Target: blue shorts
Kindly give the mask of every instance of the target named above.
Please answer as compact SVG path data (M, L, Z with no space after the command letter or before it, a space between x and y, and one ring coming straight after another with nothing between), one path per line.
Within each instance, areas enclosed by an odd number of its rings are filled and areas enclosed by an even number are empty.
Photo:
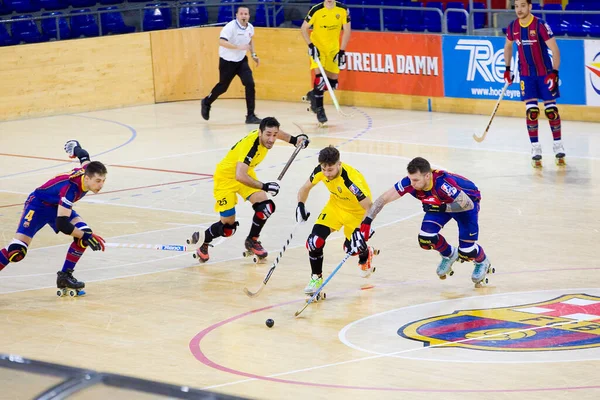
M56 222L58 206L48 205L44 204L39 201L32 195L31 195L25 203L23 212L17 229L17 233L33 238L37 232L47 224L57 233L59 232L56 227ZM79 216L75 210L72 211L70 219L71 220Z
M544 101L550 101L558 99L560 95L558 87L555 94L551 93L544 81L546 77L544 76L521 76L520 88L521 92L521 98L523 101L531 99L540 99Z
M457 221L459 232L459 240L468 241L477 241L479 232L478 223L478 215L480 208L479 202L476 202L473 210L455 213L435 213L427 212L424 217L421 230L431 233L438 233L442 227L452 219ZM429 221L437 224L429 224L428 228L424 229L423 225ZM438 227L437 231L431 232L431 225Z

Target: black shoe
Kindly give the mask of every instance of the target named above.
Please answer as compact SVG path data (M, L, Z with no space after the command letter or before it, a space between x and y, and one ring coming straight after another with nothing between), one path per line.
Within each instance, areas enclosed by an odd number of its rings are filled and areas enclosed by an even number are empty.
M323 107L318 107L316 111L317 117L319 123L325 123L329 120L327 118Z
M203 119L208 121L210 117L210 112L211 106L207 104L206 103L206 98L204 98L201 102L201 114L203 118Z
M77 280L72 274L73 270L69 268L66 272L60 271L57 272L57 288L62 289L60 288L65 288L82 289L85 287L85 283Z
M246 118L245 123L248 124L259 124L263 121L254 114L249 114L251 115L247 115Z
M310 104L310 108L312 112L316 113L317 108L316 101L313 90L309 90L311 91L308 91L306 96L307 100Z

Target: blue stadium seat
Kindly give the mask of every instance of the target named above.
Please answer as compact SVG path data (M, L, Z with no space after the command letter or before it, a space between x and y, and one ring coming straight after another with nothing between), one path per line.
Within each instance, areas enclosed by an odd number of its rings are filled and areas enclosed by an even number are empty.
M39 0L39 3L41 7L42 8L49 11L54 10L63 10L68 8L69 4L68 0Z
M384 26L385 30L390 31L401 31L405 30L404 19L404 11L399 9L385 9L384 12ZM400 7L405 5L405 2L402 0L383 0L383 4L387 6L391 6Z
M180 27L185 27L198 26L203 25L208 23L208 14L203 1L194 1L190 2L185 2L181 3L182 9L181 7L179 17L180 21Z
M83 13L90 12L90 9L81 9L79 10L72 10L70 19L71 21L71 30L73 38L79 38L80 36L89 37L94 37L99 36L99 27L95 15L78 15Z
M7 15L12 13L12 10L8 7L5 5L3 0L0 0L0 15Z
M38 0L4 0L4 5L9 9L14 11L18 13L24 13L35 12L40 11L41 8Z
M52 16L56 18L49 18L41 20L41 26L43 34L49 38L53 38L58 40L58 33L60 33L60 40L68 39L71 38L71 32L67 21L62 12L54 11L56 12L47 12L42 14L42 16ZM58 32L56 23L58 19Z
M465 33L467 23L465 14L460 12L448 12L447 17L447 22L448 32L455 33ZM447 9L460 9L465 10L463 2L447 2Z
M146 4L146 7L154 7L153 9L144 9L143 26L143 31L147 31L167 29L171 26L171 12L169 8L164 6L168 6L168 3L155 3L151 4Z
M364 24L366 29L373 31L380 31L385 28L381 25L380 13L380 9L374 8L364 8L363 10ZM384 5L383 0L363 0L363 4L369 6L380 6ZM384 12L384 19L385 17L385 10Z
M600 4L587 5L586 10L591 11L595 11L599 12L598 14L590 14L584 16L583 28L584 32L588 34L592 37L596 38L600 37L600 9Z
M254 22L253 25L260 27L264 27L269 26L272 27L281 25L284 21L283 10L278 13L276 18L274 18L276 7L279 7L274 0L258 0L259 4L257 6L254 18ZM267 24L267 18L268 20L268 26Z
M583 21L584 23L583 13L579 14L564 14L562 24L566 26L566 31L567 35L572 36L587 36L583 29ZM583 11L583 4L567 4L564 10L571 11Z
M124 0L100 0L99 3L99 4L104 5L112 5L124 3Z
M236 10L237 8L236 1L230 0L222 0L219 7L218 14L217 23L226 23L232 21L235 17Z
M442 17L435 11L424 11L424 21L425 29L429 32L442 32L442 22L443 14ZM443 3L439 2L428 2L425 8L432 9L437 9L443 12Z
M363 0L347 0L345 3L348 8L350 12L352 29L361 30L366 29L365 25L364 16L364 10L363 6L364 4Z
M566 32L561 25L562 21L562 14L545 14L544 19L548 24L551 28L554 34L558 36L564 35ZM545 4L542 8L543 11L563 11L561 4Z
M98 11L114 10L110 12L100 14L100 18L102 31L102 35L115 34L120 34L131 33L135 31L135 27L129 26L124 23L123 16L119 10L117 6L110 6L106 7L102 7L98 8Z
M473 15L474 29L481 29L485 27L485 22L486 14L481 12L474 12ZM473 9L482 10L486 8L486 4L479 2L474 2L473 5Z
M533 3L532 6L532 14L538 18L543 19L542 17L542 13L540 12L542 8L540 3Z
M413 10L404 10L403 15L403 22L407 30L413 32L422 32L426 29L423 23L424 14L423 11ZM416 3L405 4L406 6L417 7L423 7L423 4L420 2L414 2Z
M72 7L77 9L82 8L91 7L95 5L96 4L96 0L70 0Z
M31 18L31 15L21 15L10 18L15 22L12 22L11 27L11 32L13 39L19 42L22 41L26 43L36 43L48 41L47 37L41 34L35 22L31 20L25 21L21 21L22 19Z
M13 45L19 43L11 37L7 30L5 25L4 24L0 24L0 46L8 46Z

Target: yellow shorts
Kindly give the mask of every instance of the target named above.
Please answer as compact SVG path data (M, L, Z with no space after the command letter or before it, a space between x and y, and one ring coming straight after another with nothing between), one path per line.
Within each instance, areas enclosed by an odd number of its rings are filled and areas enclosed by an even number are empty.
M234 208L237 203L237 198L236 194L238 194L245 200L254 193L258 192L261 190L244 185L235 179L220 179L215 176L213 191L215 202L214 210L220 213ZM249 176L256 179L254 171L249 172Z
M329 202L328 202L321 212L317 219L316 223L326 226L335 231L339 231L343 225L344 229L344 234L346 238L350 240L354 230L360 226L365 214L365 210L360 210L354 213L342 210L337 206Z
M335 56L339 50L336 49L331 51L325 52L326 51L320 52L319 58L324 70L332 73L339 74L340 70L337 62L333 60ZM318 66L315 61L311 57L311 69L316 69L318 70Z

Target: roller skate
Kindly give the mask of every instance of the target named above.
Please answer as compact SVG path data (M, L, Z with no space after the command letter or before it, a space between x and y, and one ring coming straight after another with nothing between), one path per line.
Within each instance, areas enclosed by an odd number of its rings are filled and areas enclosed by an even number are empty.
M186 243L189 244L197 244L200 240L200 232L197 231L192 234L191 238L186 240Z
M327 117L325 113L324 107L318 107L315 112L316 112L317 116L318 123L319 127L325 127L328 120Z
M535 168L541 168L542 166L542 148L540 143L532 143L532 166Z
M83 289L85 287L85 283L79 281L72 275L73 271L71 268L66 271L57 271L57 290L56 294L60 297L67 296L74 297L86 295Z
M368 246L368 257L363 264L359 260L358 265L360 268L361 277L365 278L369 278L372 273L376 271L376 267L372 266L372 259L374 255L379 255L380 250L376 249L371 246Z
M307 92L306 96L302 96L302 101L304 101L310 103L310 105L307 109L307 111L311 112L316 113L317 108L316 103L316 98L315 98L313 90L311 90Z
M268 252L265 250L260 241L257 241L258 237L246 237L245 243L246 251L242 252L244 257L252 257L254 263L262 263L266 261L266 257L268 256Z
M307 301L314 296L314 295L323 284L323 277L315 274L311 274L311 279L308 284L304 289L304 293L308 296ZM317 301L326 299L326 294L321 291L314 300Z
M208 249L210 247L212 247L212 245L208 243L203 243L196 251L193 255L193 257L199 261L200 263L204 263L208 261L210 257L209 258Z
M565 156L566 156L564 148L562 142L559 140L553 142L553 150L555 154L555 159L556 165L561 166L565 166L566 164Z
M203 98L201 102L201 114L203 119L208 121L210 117L210 113L211 105L207 104L206 102L206 98Z
M491 264L487 257L480 263L474 261L475 267L471 277L474 284L477 289L484 286L489 282L487 274L495 273L495 268Z
M452 266L459 258L458 251L456 247L452 247L452 252L449 257L442 256L442 259L437 268L436 272L439 278L442 280L446 279L448 276L452 276L454 273Z

